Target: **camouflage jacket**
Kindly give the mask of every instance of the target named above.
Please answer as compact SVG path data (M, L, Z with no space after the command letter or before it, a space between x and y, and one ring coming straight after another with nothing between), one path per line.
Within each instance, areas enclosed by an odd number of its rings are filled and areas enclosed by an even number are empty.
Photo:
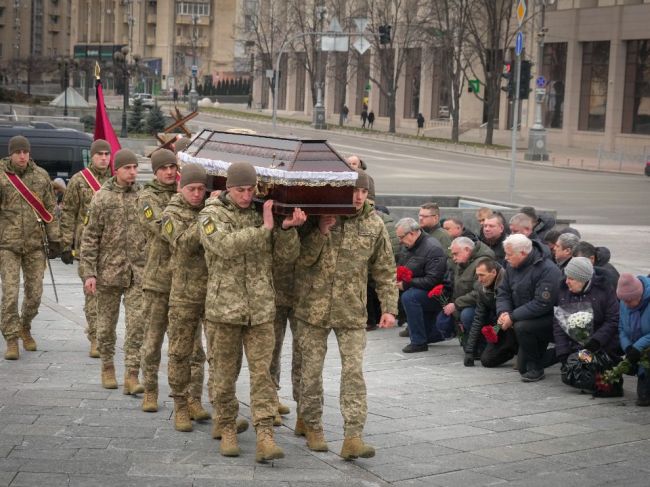
M62 250L68 250L76 249L78 254L81 243L82 234L87 218L90 203L95 193L82 174L79 172L72 176L66 189L63 200L63 208L61 218L61 234ZM100 171L92 165L88 167L99 183L103 185L110 177L110 169Z
M234 204L226 191L218 197L207 199L205 208L199 214L201 242L205 250L209 272L206 302L206 318L211 321L243 325L256 325L273 321L275 314L275 294L273 284L272 263L289 263L297 259L300 249L298 234L294 228L284 231L277 225L272 232L263 227L262 215L252 206L246 209L240 208Z
M162 214L162 236L168 244L171 252L170 268L171 282L170 304L201 304L205 302L208 274L203 248L200 239L200 229L197 216L203 207L194 207L188 204L181 194L175 194Z
M8 157L0 161L0 249L10 250L16 253L23 254L43 249L43 236L41 227L34 211L10 182L6 175L8 173L18 175L23 182L41 201L49 212L54 216L56 202L50 179L46 171L39 167L30 159L25 169L16 168ZM59 222L55 219L45 226L48 239L53 242L60 242Z
M298 268L304 268L311 276L305 281L306 287L299 292L298 302L295 311L295 316L303 321L316 326L338 328L362 328L366 326L367 314L366 308L368 276L374 280L383 313L397 314L397 305L398 293L395 280L395 263L388 233L381 218L375 214L371 205L366 203L363 209L353 216L340 218L326 237L316 228L303 239Z
M142 283L143 289L151 290L162 293L169 293L171 288L171 275L170 260L171 252L162 232L161 221L163 211L172 198L176 193L176 184L164 185L154 179L146 184L138 196L138 214L146 240L145 254L146 258Z
M133 284L140 287L145 259L144 253L145 239L138 218L137 198L140 187L137 183L127 187L119 186L114 177L106 182L92 200L90 207L88 223L84 229L81 246L80 275L84 281L90 277L96 277L98 285L111 286L126 288Z

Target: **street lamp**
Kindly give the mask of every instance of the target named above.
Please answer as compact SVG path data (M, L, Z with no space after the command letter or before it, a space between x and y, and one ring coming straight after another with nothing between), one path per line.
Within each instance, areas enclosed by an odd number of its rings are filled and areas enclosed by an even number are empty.
M120 68L123 79L123 106L121 132L120 136L125 138L128 137L127 126L127 113L129 102L128 103L129 89L129 78L131 70L137 70L137 66L140 59L140 56L136 54L132 55L134 63L128 63L127 57L130 51L128 46L123 46L120 51L116 51L113 56L116 67Z
M317 129L323 129L327 128L325 117L325 108L323 102L323 90L324 86L322 64L322 37L318 36L317 39L318 44L316 47L316 74L315 87L317 96L316 97L316 103L313 109L313 119L312 126ZM319 31L323 33L323 23L328 9L324 6L316 6L316 13L319 19Z
M194 14L192 18L193 27L192 36L193 62L191 69L191 88L189 96L189 108L191 112L197 111L198 107L198 93L196 89L196 84L198 71L196 51L198 39L198 31L197 27L198 19L198 15Z
M67 91L69 84L69 74L71 69L78 67L78 61L68 58L59 57L57 60L59 68L62 72L63 79L64 99L64 111L63 115L67 117L68 115Z

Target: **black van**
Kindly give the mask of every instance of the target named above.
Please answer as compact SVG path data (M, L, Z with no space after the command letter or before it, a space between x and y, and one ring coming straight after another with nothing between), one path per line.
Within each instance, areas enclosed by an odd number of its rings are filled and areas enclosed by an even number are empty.
M18 122L0 121L0 157L6 157L8 153L8 142L14 135L23 135L29 140L31 148L30 156L38 165L47 171L51 178L60 177L67 181L72 175L86 167L90 161L90 147L93 140L91 136L85 133L70 128L58 128L48 123L38 122L22 125Z

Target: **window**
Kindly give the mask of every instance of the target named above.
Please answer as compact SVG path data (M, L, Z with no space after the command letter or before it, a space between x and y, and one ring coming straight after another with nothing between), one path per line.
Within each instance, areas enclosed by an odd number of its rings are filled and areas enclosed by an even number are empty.
M180 15L185 15L210 16L210 3L200 3L180 2L176 4L176 13Z
M544 54L542 72L544 77L547 81L546 89L547 91L547 97L543 112L543 123L545 127L556 128L562 128L563 124L563 116L565 85L566 68L567 50L568 43L546 43L544 46Z
M578 129L592 131L604 131L605 127L606 107L608 83L608 73L610 41L599 41L597 42L583 42L582 72Z
M627 41L627 47L624 91L622 133L650 134L650 39Z

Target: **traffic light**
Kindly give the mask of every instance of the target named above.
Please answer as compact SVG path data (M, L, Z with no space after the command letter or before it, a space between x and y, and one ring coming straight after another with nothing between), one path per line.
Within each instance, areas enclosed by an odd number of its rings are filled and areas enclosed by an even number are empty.
M514 97L515 86L514 85L514 62L506 62L504 64L503 71L501 76L507 80L507 85L501 88L503 91L507 92L509 100Z
M522 60L520 70L520 80L519 99L528 99L530 91L531 69L532 65L530 61L526 60Z
M379 40L380 44L389 44L391 40L391 26L389 25L380 25L378 31L379 29Z

